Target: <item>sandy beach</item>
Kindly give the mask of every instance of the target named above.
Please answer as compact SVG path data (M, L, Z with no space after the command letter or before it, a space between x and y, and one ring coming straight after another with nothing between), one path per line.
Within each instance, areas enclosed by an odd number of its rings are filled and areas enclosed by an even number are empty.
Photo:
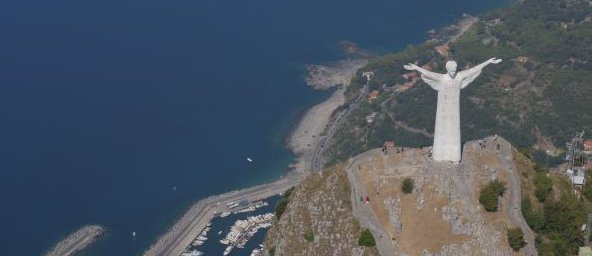
M335 91L327 100L309 109L302 119L299 124L290 137L288 147L297 155L303 154L308 150L312 149L319 137L325 129L329 122L332 114L337 108L345 103L344 89L340 88Z
M336 109L345 103L345 92L356 72L369 62L365 59L358 59L356 60L344 60L337 62L332 65L308 65L307 68L309 73L305 80L308 85L318 90L323 90L338 86L340 87L334 91L328 99L308 110L294 130L288 139L287 144L293 153L298 157L293 167L299 170L307 171L311 169L310 159L314 150L318 149L322 134L330 124L331 118Z

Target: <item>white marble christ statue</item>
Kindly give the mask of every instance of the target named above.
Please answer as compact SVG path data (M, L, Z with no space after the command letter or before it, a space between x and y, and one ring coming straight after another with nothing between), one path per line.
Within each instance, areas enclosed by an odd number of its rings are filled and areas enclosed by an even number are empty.
M460 162L461 156L460 116L460 90L466 87L480 75L482 69L489 64L496 64L501 62L501 59L492 58L474 67L461 71L457 73L457 63L454 61L447 61L446 66L447 74L441 74L429 71L414 64L403 65L406 70L414 70L420 72L422 80L432 88L438 92L437 106L435 126L434 141L432 152L433 159L436 161L449 161L457 163Z

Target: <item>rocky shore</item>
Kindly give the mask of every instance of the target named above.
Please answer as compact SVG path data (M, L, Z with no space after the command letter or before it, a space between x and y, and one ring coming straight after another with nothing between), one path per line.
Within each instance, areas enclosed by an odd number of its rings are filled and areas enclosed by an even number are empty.
M90 226L85 226L79 229L60 242L45 255L48 256L63 256L72 255L83 250L89 246L99 238L104 232L104 228L98 225L88 225Z
M308 85L318 90L324 90L339 85L343 85L348 86L356 71L364 66L368 63L368 59L355 59L353 60L342 60L330 65L307 65L308 74L305 80Z
M457 22L448 26L428 31L429 40L438 44L446 44L452 42L456 40L466 32L466 30L470 28L473 24L479 20L478 18L467 14L463 14L462 18L459 18Z

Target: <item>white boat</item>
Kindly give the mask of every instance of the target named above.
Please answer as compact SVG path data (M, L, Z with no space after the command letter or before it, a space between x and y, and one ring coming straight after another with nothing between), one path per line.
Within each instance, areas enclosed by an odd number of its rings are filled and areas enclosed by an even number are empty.
M199 256L203 255L203 252L198 251L196 250L192 250L194 251L186 252L182 253L181 256Z
M250 158L247 158L248 163L249 162L253 162L254 161Z
M208 238L204 236L201 236L201 235L197 237L197 240L204 241L208 240Z
M222 233L222 231L220 231L216 234L221 235Z
M232 246L228 246L223 253L224 256L228 255L232 250L234 247Z
M250 255L251 256L260 256L261 254L261 250L256 248L257 249L254 249Z
M222 212L220 215L221 218L223 218L228 216L232 213L230 212Z

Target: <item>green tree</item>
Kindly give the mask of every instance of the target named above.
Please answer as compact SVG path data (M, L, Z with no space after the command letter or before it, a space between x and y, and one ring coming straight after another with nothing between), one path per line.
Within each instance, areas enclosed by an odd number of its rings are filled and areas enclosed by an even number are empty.
M281 215L282 216L286 209L289 202L290 195L291 195L294 190L294 187L292 187L284 192L282 197L278 202L275 208L275 215L277 219L280 219Z
M524 247L525 244L524 235L523 231L518 227L514 228L512 228L507 230L507 235L508 241L511 247L514 251L519 251L520 248Z
M581 225L585 223L586 217L585 207L577 197L571 193L563 193L559 200L547 200L544 207L545 219L545 232L550 240L553 241L554 250L556 255L572 255L576 253L579 247L583 242L583 234L580 229Z
M403 180L401 187L402 192L406 193L404 194L408 194L412 193L414 186L414 180L408 177Z
M361 234L358 240L358 245L366 247L372 247L376 245L376 242L372 234L369 229L365 229L363 230L362 230Z

